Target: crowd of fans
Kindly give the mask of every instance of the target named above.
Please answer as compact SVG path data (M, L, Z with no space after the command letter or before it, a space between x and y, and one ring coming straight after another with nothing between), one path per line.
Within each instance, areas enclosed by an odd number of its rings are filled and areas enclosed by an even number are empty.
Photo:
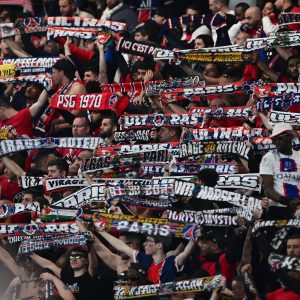
M300 269L272 271L268 261L269 255L273 252L300 260L300 228L289 228L280 250L272 248L271 242L279 228L269 228L252 231L255 222L263 220L288 220L294 217L300 204L300 152L293 149L292 144L298 128L282 123L273 128L268 122L267 114L253 109L253 119L216 117L211 116L206 119L203 128L265 128L277 148L267 153L253 154L247 162L236 155L214 155L219 162L237 164L239 173L261 173L262 192L238 189L238 192L260 198L264 213L254 216L253 223L238 217L238 227L202 227L197 233L197 240L188 242L184 239L127 232L94 232L89 245L89 251L80 248L68 249L60 248L23 255L17 255L19 243L10 244L2 236L0 249L1 299L63 299L67 300L114 299L113 286L120 280L131 286L172 282L221 274L222 280L219 288L209 292L188 292L156 297L159 299L245 299L289 300L300 299ZM22 33L15 36L1 39L1 59L33 57L61 57L53 65L50 76L52 85L46 88L40 83L6 83L0 80L0 128L10 128L10 138L69 137L102 137L101 147L117 145L114 133L120 130L118 121L123 114L186 113L196 106L205 106L215 111L220 108L255 105L256 99L254 95L236 94L205 95L193 102L188 99L178 102L165 103L159 96L147 97L144 91L116 94L127 103L119 109L89 111L49 109L48 105L57 95L80 95L101 92L101 84L172 80L196 75L208 85L221 85L234 82L256 81L298 83L299 77L300 56L298 47L259 49L254 63L207 63L199 62L175 64L167 60L157 60L116 50L114 38L110 43L61 37L47 41L45 33ZM201 0L197 1L152 0L58 0L32 1L36 17L61 16L91 18L126 23L127 31L122 33L126 38L172 49L197 49L245 43L247 39L265 37L279 30L278 21L282 12L299 13L300 9L292 0L256 1ZM53 149L36 149L1 157L0 168L0 204L37 203L42 207L48 206L78 190L73 188L62 192L46 193L42 187L23 189L18 178L22 176L43 176L45 180L51 178L77 177L83 161L96 155L93 150L57 148ZM213 26L199 25L193 22L162 31L165 19L187 15L202 15L218 14L226 19L225 31L217 31ZM122 200L109 203L112 214L130 214L141 217L165 218L163 211L122 204ZM202 200L191 197L182 197L173 206L178 210L202 211L230 207L220 202ZM151 127L151 143L182 142L186 127ZM1 5L0 10L0 24L15 23L17 19L33 16L16 5ZM194 183L215 187L220 174L208 167L197 174ZM31 223L30 215L25 213L1 220L0 229L2 223ZM115 167L98 172L94 177L115 178L126 175ZM172 164L165 163L163 176L192 174L172 174ZM299 22L280 30L296 31L300 29ZM289 106L286 111L299 112L300 104ZM52 296L46 296L48 282L52 283ZM80 230L84 232L87 225L77 220ZM142 172L136 171L133 178L145 178ZM201 162L211 161L209 154ZM85 177L93 181L92 173ZM246 278L251 278L251 289ZM127 175L133 176L130 169Z

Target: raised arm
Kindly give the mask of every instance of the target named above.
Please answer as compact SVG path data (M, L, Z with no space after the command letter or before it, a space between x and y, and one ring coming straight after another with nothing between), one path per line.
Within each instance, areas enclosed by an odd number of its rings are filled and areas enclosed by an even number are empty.
M135 251L122 241L118 239L106 232L99 232L100 235L104 238L117 250L125 254L131 258L134 259L134 255Z
M58 292L60 297L64 300L73 300L77 299L75 297L69 288L57 277L56 276L46 272L47 273L42 273L39 277L45 281L49 281L52 282L55 286Z
M26 174L26 172L14 161L8 157L2 157L2 160L6 167L12 171L15 175L19 177L21 176L25 176Z
M1 246L0 247L0 259L5 266L17 277L22 277L23 274L22 269L22 268L18 266L12 256Z
M186 246L183 252L182 252L176 256L176 261L178 268L181 268L185 263L187 259L191 254L191 253L194 248L197 242L190 240L188 244Z
M30 258L39 265L39 266L43 268L47 268L53 271L57 277L58 276L60 279L61 268L59 268L56 264L51 261L44 258L34 253L30 253L32 254L29 254Z
M44 89L40 95L38 99L29 109L31 117L35 118L39 113L43 107L47 104L48 100L48 94L46 90Z
M99 43L99 41L97 41L97 45L99 52L99 82L102 83L108 83L107 68L107 66L104 53L104 45Z

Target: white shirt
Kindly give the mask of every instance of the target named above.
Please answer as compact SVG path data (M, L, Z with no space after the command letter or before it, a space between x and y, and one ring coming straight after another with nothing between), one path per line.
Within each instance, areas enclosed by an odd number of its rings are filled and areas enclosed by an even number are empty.
M286 155L279 153L276 149L267 153L262 159L260 166L260 175L273 175L273 186L275 191L281 195L287 197L292 198L296 198L300 197L300 151L293 151L292 155ZM278 206L283 207L285 206L275 201L271 201L270 206Z

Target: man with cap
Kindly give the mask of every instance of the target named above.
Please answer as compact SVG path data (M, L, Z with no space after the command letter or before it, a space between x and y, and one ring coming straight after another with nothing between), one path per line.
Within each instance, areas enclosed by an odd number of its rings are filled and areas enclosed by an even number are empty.
M270 206L269 216L281 218L290 218L292 215L292 211L300 205L300 152L293 150L292 144L295 134L291 125L284 123L279 123L274 126L272 134L270 137L275 145L276 149L267 153L262 159L260 166L260 174L263 180L264 191L266 196L272 199Z

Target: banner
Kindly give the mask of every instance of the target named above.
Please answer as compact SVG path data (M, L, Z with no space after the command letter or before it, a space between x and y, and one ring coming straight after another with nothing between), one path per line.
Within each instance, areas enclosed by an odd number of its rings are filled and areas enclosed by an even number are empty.
M201 227L196 224L183 224L170 222L166 219L152 218L144 217L138 218L134 216L124 215L116 215L101 213L101 216L94 220L94 226L96 231L122 231L139 233L149 235L171 236L178 237L190 240L196 240L196 231Z
M227 140L244 139L249 139L253 137L260 137L264 136L266 131L261 128L255 128L247 129L244 127L227 127L225 128L220 127L216 128L199 129L201 128L193 129L187 129L183 134L183 141L187 142L193 140L198 141L221 140Z
M252 197L233 192L201 185L196 185L192 183L184 181L176 180L174 184L174 194L180 196L186 196L198 198L203 200L218 201L224 201L239 207L242 207L245 214L243 217L250 221L252 218L253 210L261 211L262 209L259 199Z
M208 292L212 291L216 289L220 286L221 282L221 275L217 275L213 277L205 277L201 278L189 279L182 281L170 282L157 284L137 286L117 286L113 289L115 289L114 299L118 300L129 299L143 298L149 296L155 296L170 295L180 293Z
M153 127L172 126L198 127L203 127L203 115L196 113L189 114L191 113L183 114L185 113L177 114L161 114L157 113L152 115L122 115L119 119L120 129L125 130L135 128Z
M79 208L94 201L105 201L106 198L104 192L105 184L93 184L80 190L56 202L55 201L55 206L60 207L69 208L73 207L74 208Z
M52 67L56 61L57 62L60 58L58 57L27 57L25 58L21 58L3 59L2 61L3 65L5 65L9 64L9 65L13 64L18 71L19 69L22 75L31 74L49 73L52 71ZM2 67L1 65L0 68Z
M299 105L300 103L300 94L284 94L282 95L273 97L257 99L256 107L258 112L271 111L269 110L280 111L285 111L289 109L292 105Z
M102 140L102 138L90 137L79 137L73 138L75 137L65 138L56 138L48 137L50 138L27 139L5 140L1 141L0 147L1 149L1 154L4 155L17 152L19 151L23 151L35 149L41 149L62 148L76 148L89 150L93 150Z
M54 238L56 237L45 237L38 239L27 239L22 241L19 248L18 253L19 255L32 253L38 251L48 250L60 248L77 247L83 247L87 249L87 239L85 235L83 234L77 234L73 235L60 237Z
M271 125L274 125L280 123L287 123L291 125L299 125L300 123L300 113L295 113L283 112L275 111L271 110L268 121Z
M235 141L205 141L201 142L197 142L183 143L179 144L179 150L180 150L178 158L180 159L194 156L198 156L206 154L236 154L245 159L249 159L248 153L252 149L243 142Z
M268 262L273 272L285 270L300 271L300 258L296 257L292 257L281 255L276 253L272 253L269 255Z
M10 78L15 76L16 72L15 69L15 65L13 64L7 64L5 65L0 65L0 77Z

